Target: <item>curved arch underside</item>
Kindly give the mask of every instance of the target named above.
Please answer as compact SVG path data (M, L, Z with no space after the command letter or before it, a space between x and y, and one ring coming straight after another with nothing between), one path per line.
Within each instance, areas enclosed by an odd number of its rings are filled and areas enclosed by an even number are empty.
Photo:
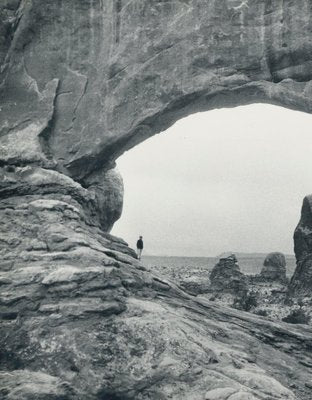
M167 127L179 118L193 112L256 102L267 102L311 113L312 3L308 0L2 0L0 6L0 262L1 277L0 314L2 318L0 340L1 355L0 372L1 394L9 399L143 399L152 400L170 398L177 400L202 399L255 400L266 399L311 400L311 329L267 321L259 316L232 310L189 296L174 284L145 270L125 242L106 233L121 213L123 188L120 176L112 169L115 159L126 150ZM304 200L302 219L296 230L298 270L289 289L311 293L312 272L311 197Z
M18 158L25 163L38 163L58 170L82 181L91 173L100 168L110 168L118 156L141 141L163 130L178 119L192 112L259 102L266 102L308 112L312 111L311 92L312 66L311 17L312 5L309 0L283 0L271 2L264 0L238 0L146 1L142 0L124 1L63 1L48 0L44 4L39 0L17 2L11 0L1 6L5 38L0 47L1 79L1 144L7 148L0 155L2 163L12 163ZM27 142L23 149L9 148L14 139L21 137Z

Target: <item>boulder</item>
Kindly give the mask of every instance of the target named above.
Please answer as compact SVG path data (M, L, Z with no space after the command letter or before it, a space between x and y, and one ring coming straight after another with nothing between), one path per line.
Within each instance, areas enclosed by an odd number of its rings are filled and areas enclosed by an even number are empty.
M260 275L264 280L285 282L286 280L286 260L284 254L283 254L279 252L274 252L267 255L264 261L262 270L261 271Z
M245 275L241 272L239 267L235 256L232 255L226 258L221 258L217 264L213 268L210 275L211 287L212 290L225 293L231 293L238 296L242 295L246 293L248 289L248 283Z
M115 222L120 218L123 207L123 198L124 192L123 181L119 172L116 167L115 169L105 170L98 170L96 171L85 179L84 184L88 189L89 192L94 193L94 195L97 207L97 212L102 231L110 232Z

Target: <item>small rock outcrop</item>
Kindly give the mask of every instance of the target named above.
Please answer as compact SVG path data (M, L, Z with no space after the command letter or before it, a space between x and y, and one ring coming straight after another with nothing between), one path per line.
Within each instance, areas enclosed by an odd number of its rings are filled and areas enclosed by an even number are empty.
M212 270L210 275L211 287L214 291L219 291L231 293L235 295L241 295L247 291L247 281L245 275L241 272L236 260L235 254L225 258L221 258Z
M124 192L123 181L119 172L116 167L115 169L96 171L87 178L84 182L84 186L86 186L90 192L94 195L94 199L97 205L98 215L100 223L101 229L106 232L110 232L115 222L120 218L123 207L123 198Z
M289 290L291 294L312 294L312 195L304 197L301 213L301 217L294 233L294 249L296 257L297 266L289 286Z
M273 281L278 281L285 282L287 278L286 277L286 260L284 254L283 254L279 252L275 252L268 254L264 261L262 270L261 271L260 275L264 280Z

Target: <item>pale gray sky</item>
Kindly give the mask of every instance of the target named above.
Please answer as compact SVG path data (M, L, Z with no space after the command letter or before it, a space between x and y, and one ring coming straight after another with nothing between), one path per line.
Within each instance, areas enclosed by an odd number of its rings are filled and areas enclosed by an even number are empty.
M257 104L230 109L224 109L195 114L180 120L166 131L147 140L123 155L116 163L124 179L125 190L124 209L121 219L116 223L112 233L123 238L134 248L139 233L144 236L145 255L214 256L224 251L257 252L281 251L287 253L293 253L293 232L299 220L302 198L312 192L312 116L270 105Z

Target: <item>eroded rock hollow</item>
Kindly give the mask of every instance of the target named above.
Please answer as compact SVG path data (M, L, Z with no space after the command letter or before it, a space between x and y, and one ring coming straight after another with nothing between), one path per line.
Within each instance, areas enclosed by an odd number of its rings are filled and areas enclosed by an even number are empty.
M218 0L167 1L123 0L2 0L0 6L0 187L1 349L0 391L3 399L88 399L92 400L145 399L302 399L311 399L311 330L269 322L263 319L192 298L174 285L146 271L123 240L115 238L108 233L122 210L122 183L114 164L117 157L138 143L163 130L178 119L193 112L264 101L311 113L312 5L309 0Z

